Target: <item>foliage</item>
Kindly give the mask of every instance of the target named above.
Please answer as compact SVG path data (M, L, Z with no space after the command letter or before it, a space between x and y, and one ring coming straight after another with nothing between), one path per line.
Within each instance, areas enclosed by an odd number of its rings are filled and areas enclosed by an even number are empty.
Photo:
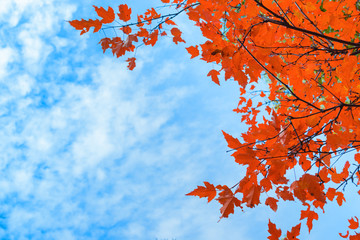
M192 58L200 56L205 62L218 64L219 68L211 70L208 75L216 84L220 85L219 76L223 72L225 80L232 79L238 83L241 91L240 102L234 111L242 115L242 119L250 128L237 139L226 132L222 132L236 162L246 169L246 173L235 186L216 185L206 182L187 195L206 197L209 203L214 199L220 203L221 219L234 212L234 208L253 208L263 202L273 210L277 212L279 201L299 201L305 206L300 215L300 221L305 221L310 233L313 226L313 221L319 218L318 214L329 201L335 201L340 207L345 200L344 191L347 184L352 183L356 185L360 184L360 153L356 153L354 159L345 161L339 157L352 151L358 152L360 145L360 94L358 54L360 53L359 30L360 13L358 0L321 0L316 1L304 0L295 1L275 0L162 0L164 7L169 7L174 13L161 15L152 7L134 20L131 9L125 4L120 5L117 20L113 8L94 7L100 19L92 20L74 20L69 23L82 34L88 32L92 27L94 32L110 29L120 29L125 37L103 38L100 42L104 52L109 48L117 58L133 51L140 45L155 45L161 36L170 36L175 44L185 42L173 19L184 12L200 29L207 41L186 48ZM269 91L263 92L257 96L260 100L256 103L247 93L260 81L264 81L264 74L269 78ZM269 239L280 239L281 231L269 219L268 230L270 234ZM298 239L302 225L299 223L286 233L285 239ZM360 228L357 217L349 219L349 230L355 230ZM360 233L347 231L343 238L360 239ZM136 59L134 55L127 60L130 71L135 67Z

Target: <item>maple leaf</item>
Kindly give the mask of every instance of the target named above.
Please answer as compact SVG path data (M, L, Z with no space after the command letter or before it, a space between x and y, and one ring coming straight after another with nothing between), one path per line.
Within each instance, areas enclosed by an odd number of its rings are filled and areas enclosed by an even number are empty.
M258 185L254 184L249 188L249 189L245 196L243 201L246 202L247 207L253 208L254 207L260 203L260 193L261 189Z
M158 39L158 30L156 30L152 32L149 36L150 37L144 38L144 40L145 45L150 45L154 46Z
M270 221L270 218L269 220L268 227L268 231L270 234L270 236L266 237L270 240L279 240L279 239L281 236L281 229L277 229L275 224Z
M122 27L121 30L126 34L130 34L132 31L132 29L128 26L124 26L126 27Z
M360 240L360 233L356 233L356 235L351 235L349 238L349 240Z
M131 8L130 8L125 4L120 4L119 7L119 14L118 12L119 19L125 22L129 21L131 18L131 12L132 12Z
M219 83L218 75L221 74L217 71L213 69L214 70L209 71L208 75L206 76L211 76L213 82L214 82L220 86L220 81Z
M345 201L346 201L343 193L341 192L337 192L336 195L337 196L336 200L339 206L341 206L344 200Z
M101 44L104 54L105 52L109 47L110 49L110 46L111 42L112 42L110 38L104 38L102 39L101 39L99 43Z
M94 27L94 32L98 32L101 28L102 27L102 23L98 20L93 20L91 19L87 20L81 19L83 20L77 20L69 21L70 25L74 27L77 30L81 30L80 35L81 35L89 31L91 27Z
M227 132L222 131L223 134L228 144L228 147L232 149L236 149L240 147L242 145L238 139L233 137L229 134L225 133Z
M131 35L132 34L128 35L128 36L123 45L126 48L131 48L133 46L133 42L138 42L138 39L136 35Z
M307 224L309 232L309 234L312 229L313 225L312 226L312 222L315 218L315 220L318 220L318 214L313 211L310 210L310 205L307 203L303 204L308 207L306 211L302 210L301 213L300 221L301 220L305 218L307 218Z
M290 232L288 231L286 236L286 240L300 240L297 238L300 234L301 223L293 227L292 228Z
M128 62L128 68L129 70L133 70L135 68L136 64L135 62L136 58L134 57L130 58L129 58L125 61Z
M240 207L241 203L240 200L235 197L233 193L228 187L224 185L225 186L217 186L217 189L221 190L220 194L219 192L219 196L216 200L223 206L220 209L221 214L221 218L227 218L229 214L233 214L234 212L234 206Z
M165 20L165 24L166 23L169 25L178 25L176 23L172 21L168 16Z
M278 207L277 202L280 201L276 199L271 197L268 197L265 202L265 205L270 206L271 209L275 212L277 211Z
M349 233L348 229L346 235L344 235L340 233L338 234L343 238L348 238L349 234Z
M348 220L350 225L349 226L350 229L357 229L359 226L359 221L357 217L355 216L356 221L352 218Z
M178 44L178 42L182 42L186 43L185 42L181 37L181 33L182 34L180 30L177 28L175 27L171 29L171 33L173 36L173 40L175 44Z
M104 24L112 23L115 19L115 15L114 10L110 7L108 7L108 10L106 10L102 7L92 6L94 7L96 12L98 16L102 18L101 23Z
M195 46L191 46L185 49L187 50L190 55L191 53L191 59L197 57L199 54L198 46L194 47Z
M203 197L207 197L209 202L215 198L217 193L215 188L214 185L211 184L207 182L204 182L205 187L201 186L198 186L195 190L185 195L191 196L189 195L196 196L197 196L201 198Z

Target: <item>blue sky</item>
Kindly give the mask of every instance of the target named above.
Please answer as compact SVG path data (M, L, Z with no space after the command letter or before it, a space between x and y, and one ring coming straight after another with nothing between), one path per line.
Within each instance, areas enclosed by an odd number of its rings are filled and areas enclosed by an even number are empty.
M137 66L133 72L129 72L123 59L117 59L108 54L103 54L98 42L103 34L88 34L81 36L66 21L93 16L92 5L111 4L115 6L121 2L53 0L2 0L0 12L0 138L0 239L211 239L265 239L267 235L267 225L269 216L284 229L296 223L299 217L297 211L299 203L282 204L277 215L264 206L242 212L237 209L236 214L218 223L220 206L216 203L205 204L207 200L184 196L203 181L233 185L244 172L226 152L227 147L220 130L239 136L246 128L240 121L240 116L231 111L237 106L239 90L237 84L228 81L219 87L206 77L208 71L216 66L196 60L191 60L184 47L201 40L200 33L183 16L177 19L187 44L174 45L170 38L163 38L154 48L142 47L137 50ZM314 222L314 235L310 239L317 239L329 231L329 239L336 239L338 232L346 229L347 219L360 210L349 198L347 207L340 210L330 206L327 216L320 215L321 222ZM141 0L133 2L129 5L144 9L148 7ZM330 222L340 216L344 216L335 224ZM147 5L161 5L156 0Z

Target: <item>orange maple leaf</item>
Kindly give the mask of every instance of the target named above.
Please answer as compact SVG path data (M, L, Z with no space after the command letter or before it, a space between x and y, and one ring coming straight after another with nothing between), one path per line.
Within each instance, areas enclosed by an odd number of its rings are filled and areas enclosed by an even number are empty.
M178 42L182 42L186 43L185 42L181 37L181 33L182 34L180 30L177 28L175 27L171 29L171 33L173 36L173 42L176 44L178 44Z
M205 187L201 186L198 186L195 190L185 195L191 196L189 195L196 196L197 196L201 198L203 197L207 197L209 202L215 198L217 193L215 188L214 185L207 182L204 182Z
M146 38L144 38L144 41L145 45L149 45L154 46L158 39L158 31L157 29L155 30Z
M354 229L353 230L358 228L359 226L359 219L355 216L356 221L355 222L354 218L352 218L348 220L350 225L349 226L350 229Z
M191 59L197 57L199 54L198 46L194 47L195 46L191 46L185 49L187 50L190 55L191 53Z
M242 146L240 145L242 145L238 139L233 137L229 134L225 133L227 132L222 131L223 134L227 143L228 143L228 147L232 149L236 149L240 147Z
M98 20L93 20L91 19L87 20L81 19L83 20L74 20L69 22L71 26L72 26L77 30L81 30L80 35L81 35L89 31L91 27L94 27L94 32L98 32L101 28L102 27L102 23L97 19Z
M227 218L229 214L233 214L234 212L234 208L235 206L239 207L242 205L241 204L240 200L236 198L231 190L226 186L219 186L221 185L217 186L217 189L221 190L220 194L219 192L219 196L216 200L223 206L220 209L221 214L221 218L225 217L226 218Z
M269 206L274 212L276 212L278 208L277 202L279 201L279 200L272 197L268 197L265 202L265 205Z
M277 229L275 224L270 221L270 218L269 220L268 227L268 231L270 234L270 236L266 237L270 240L279 240L279 239L281 236L281 231L282 233L281 229Z
M119 6L119 14L118 12L119 19L125 22L129 21L131 18L131 12L132 12L131 8L129 8L126 4L122 4L120 5Z
M313 225L312 226L312 222L315 218L315 220L318 220L318 214L313 211L310 210L310 205L307 203L303 204L308 207L306 211L302 210L301 213L300 221L301 220L305 218L307 218L307 224L309 232L309 234L312 229Z
M115 15L114 10L110 7L108 7L108 10L106 10L102 7L92 6L94 7L96 12L98 16L102 18L102 20L100 22L104 24L112 23L115 19Z
M214 70L209 71L209 74L208 72L207 76L211 76L213 82L214 82L219 85L220 85L219 78L218 80L218 75L220 74L219 72L213 69Z
M288 230L287 233L286 240L300 240L297 238L300 234L301 223L299 223L299 224L293 227L290 232Z
M135 68L136 64L135 62L136 58L135 57L129 58L125 61L128 62L128 66L127 66L129 70L133 70Z

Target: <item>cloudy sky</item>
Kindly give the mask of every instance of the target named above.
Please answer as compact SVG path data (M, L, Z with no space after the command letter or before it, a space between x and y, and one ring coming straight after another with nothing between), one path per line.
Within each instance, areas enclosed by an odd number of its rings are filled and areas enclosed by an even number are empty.
M92 5L111 4L116 5L125 2L78 0L1 0L0 19L0 239L197 239L201 240L232 239L254 240L267 238L267 225L269 217L285 229L297 223L299 202L286 204L275 214L266 207L260 207L242 212L237 209L236 214L218 223L220 206L216 202L207 204L205 199L184 196L203 181L231 185L235 184L243 172L226 152L227 148L221 130L236 136L247 129L240 121L240 116L231 111L237 106L239 90L234 82L221 82L221 88L205 76L215 66L191 59L184 48L201 40L199 32L182 17L177 20L187 44L174 45L170 39L164 38L154 48L142 47L137 50L137 68L129 73L123 59L116 59L109 53L103 54L98 42L104 34L86 34L81 36L66 21L94 16ZM320 215L321 224L315 223L313 235L306 239L320 239L327 232L332 239L337 239L337 232L345 232L348 223L345 219L360 211L348 199L348 205L340 211L330 205L327 216ZM129 4L138 9L145 9L150 1L144 4L143 0L134 0ZM150 2L155 6L161 4L155 0Z

